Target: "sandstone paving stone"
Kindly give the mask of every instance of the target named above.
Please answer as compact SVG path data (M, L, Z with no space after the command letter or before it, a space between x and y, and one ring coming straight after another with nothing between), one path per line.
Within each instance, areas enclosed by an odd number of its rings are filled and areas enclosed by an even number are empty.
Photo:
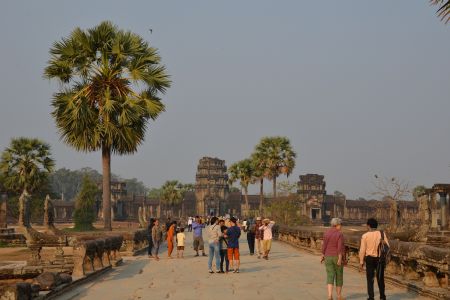
M249 255L246 240L241 239L241 274L209 274L207 267L207 257L193 257L191 233L186 233L187 237L185 255L185 259L167 259L165 252L160 255L161 261L150 260L146 256L126 257L123 265L114 269L102 277L74 289L59 298L64 300L75 299L97 300L102 299L174 299L193 300L212 299L216 300L227 299L241 299L275 300L302 299L309 300L326 299L325 268L319 261L319 257L300 250L280 242L274 242L271 255L268 261ZM344 272L344 295L348 300L367 299L366 290L365 275L347 267ZM387 285L387 294L389 300L414 299L427 299L409 292L403 289Z

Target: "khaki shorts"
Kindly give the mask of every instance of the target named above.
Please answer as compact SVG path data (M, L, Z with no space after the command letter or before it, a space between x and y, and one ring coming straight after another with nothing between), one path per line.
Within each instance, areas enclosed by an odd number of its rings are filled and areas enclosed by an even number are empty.
M193 244L194 250L196 251L200 250L204 250L204 244L203 237L201 236L197 237L194 237Z
M263 250L266 251L270 251L271 249L272 240L262 240Z

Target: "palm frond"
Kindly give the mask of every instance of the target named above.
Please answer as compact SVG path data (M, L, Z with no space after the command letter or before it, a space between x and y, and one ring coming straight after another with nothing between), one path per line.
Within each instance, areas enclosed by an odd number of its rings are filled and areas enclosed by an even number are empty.
M436 12L438 16L439 18L440 16L441 21L444 21L446 25L450 20L450 0L430 0L431 5L435 5L439 6L439 8Z

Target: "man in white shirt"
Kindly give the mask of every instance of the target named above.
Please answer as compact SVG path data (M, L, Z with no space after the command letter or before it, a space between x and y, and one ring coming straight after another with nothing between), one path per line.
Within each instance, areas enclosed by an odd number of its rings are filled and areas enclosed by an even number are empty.
M188 232L191 232L192 231L192 227L193 219L194 218L190 217L188 219Z
M377 230L378 224L377 219L369 218L367 224L368 232L362 235L359 254L360 262L360 272L363 268L365 262L366 268L367 287L369 299L367 300L374 300L374 277L376 276L380 294L380 300L386 300L385 289L384 274L385 264L380 261L380 255L377 251L382 239L381 231ZM384 239L389 246L387 238L383 231Z
M268 219L263 219L263 224L259 229L263 231L263 237L262 241L263 251L264 255L263 256L264 259L268 260L268 256L271 249L272 239L272 227L274 226L275 222Z

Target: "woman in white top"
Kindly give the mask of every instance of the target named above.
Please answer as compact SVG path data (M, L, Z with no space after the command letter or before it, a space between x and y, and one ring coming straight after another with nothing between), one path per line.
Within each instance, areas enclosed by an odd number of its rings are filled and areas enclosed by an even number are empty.
M220 256L219 243L219 239L222 235L222 233L219 225L218 222L219 221L217 217L212 217L210 223L210 225L207 230L209 246L209 256L208 263L209 273L215 273L212 269L212 264L213 256L215 257L216 269L216 273L220 273Z

